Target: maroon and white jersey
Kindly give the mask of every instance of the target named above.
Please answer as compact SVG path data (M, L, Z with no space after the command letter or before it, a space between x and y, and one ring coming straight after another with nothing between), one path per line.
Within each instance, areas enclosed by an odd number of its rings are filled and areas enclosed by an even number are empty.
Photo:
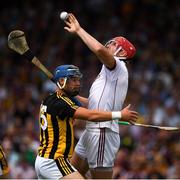
M101 71L93 83L90 89L89 96L88 101L89 99L88 109L95 109L107 111L119 111L121 110L127 93L128 85L128 71L124 61L120 60L118 57L114 57L116 61L116 66L114 70L110 70L105 66L103 64ZM91 122L87 121L86 124L86 128L91 128L89 129L96 128L105 128L103 127L109 128L113 131L119 133L119 129L118 120L112 120L114 121L100 122Z

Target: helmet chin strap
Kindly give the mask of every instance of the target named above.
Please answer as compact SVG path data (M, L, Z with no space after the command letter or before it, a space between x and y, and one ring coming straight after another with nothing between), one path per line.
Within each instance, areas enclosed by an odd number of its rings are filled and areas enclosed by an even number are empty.
M120 47L118 47L114 54L114 56L116 56L118 52L122 49L121 45Z
M58 83L60 82L57 82L58 87L61 89L63 89L65 86L67 81L67 77L65 77L64 80L64 82L62 86Z
M122 47L120 47L122 46L118 47L114 54L114 56L122 59L127 59L127 57L125 56L117 56L117 54L121 49L122 51Z

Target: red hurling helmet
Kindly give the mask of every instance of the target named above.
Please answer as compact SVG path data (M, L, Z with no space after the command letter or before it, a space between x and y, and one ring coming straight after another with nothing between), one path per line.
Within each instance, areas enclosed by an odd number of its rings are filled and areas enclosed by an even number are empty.
M136 53L136 49L132 43L130 42L125 38L121 36L117 37L116 37L107 42L105 45L106 46L110 43L114 41L115 42L118 44L118 49L121 50L121 49L125 50L127 54L126 57L126 58L130 58L134 57L135 53Z

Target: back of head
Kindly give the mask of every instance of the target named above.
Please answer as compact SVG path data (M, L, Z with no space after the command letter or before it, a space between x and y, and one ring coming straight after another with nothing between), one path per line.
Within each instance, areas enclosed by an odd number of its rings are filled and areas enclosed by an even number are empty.
M68 78L77 77L81 78L82 76L82 75L78 67L73 65L62 65L60 66L59 66L55 69L54 74L54 79L56 83L60 78Z
M117 37L116 37L107 42L106 44L110 44L108 43L115 41L118 45L119 48L121 48L126 51L127 55L126 56L127 59L132 58L133 58L136 52L136 49L133 44L124 37L120 36L119 36Z

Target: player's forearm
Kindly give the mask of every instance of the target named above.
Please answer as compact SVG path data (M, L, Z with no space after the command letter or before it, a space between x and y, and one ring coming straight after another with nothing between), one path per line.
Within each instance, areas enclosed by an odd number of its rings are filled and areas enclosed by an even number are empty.
M79 107L76 111L74 115L75 116L73 117L78 119L90 121L97 122L109 121L115 119L120 119L121 117L121 113L120 110L118 116L116 112L116 116L115 118L112 112L101 111L97 110L90 110L85 108Z
M76 32L77 34L88 47L99 59L104 65L110 68L114 67L115 61L113 57L102 44L93 37L82 28L78 28L80 29Z
M84 107L88 107L88 98L83 97L78 95L78 96L75 97L80 101L83 106Z
M79 119L91 121L97 122L113 120L120 119L123 121L133 122L137 121L138 116L138 112L130 110L130 104L120 111L114 111L110 112L104 111L95 110L91 110L84 108L80 107L75 111L74 116L75 119Z
M88 47L88 48L96 54L98 50L102 48L103 45L99 42L93 37L82 28L79 28L79 31L78 29L77 34Z
M94 111L89 114L91 114L87 119L88 121L99 122L107 121L112 120L112 113L110 112L102 112L94 110Z

